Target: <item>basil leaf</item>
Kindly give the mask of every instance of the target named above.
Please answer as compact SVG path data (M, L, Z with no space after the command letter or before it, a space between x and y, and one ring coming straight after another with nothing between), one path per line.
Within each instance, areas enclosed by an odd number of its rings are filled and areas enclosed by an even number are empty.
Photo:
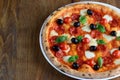
M119 35L116 39L116 40L120 40L120 36Z
M96 25L96 26L99 31L103 33L106 32L105 27L103 25L99 24Z
M105 41L101 40L97 40L97 43L100 44L106 44Z
M83 24L84 24L88 21L87 20L86 16L80 16L79 21Z
M102 57L98 57L98 64L101 68L103 64L103 60Z
M83 36L78 36L77 38L79 42L81 42L83 38Z
M68 62L75 62L78 58L78 56L76 54L75 56L71 56L68 60Z
M67 36L61 36L57 37L56 41L57 43L64 42L66 39L67 41Z

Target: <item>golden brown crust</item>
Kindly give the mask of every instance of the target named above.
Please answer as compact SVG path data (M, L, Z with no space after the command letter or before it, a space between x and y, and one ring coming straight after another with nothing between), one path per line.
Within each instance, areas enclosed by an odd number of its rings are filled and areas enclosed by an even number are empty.
M49 28L52 22L62 14L63 14L67 11L71 10L73 7L76 8L87 8L101 10L105 13L110 14L116 17L117 18L119 18L120 16L119 17L118 13L111 9L107 7L101 5L95 4L82 4L78 5L80 4L75 4L75 5L64 7L63 7L56 11L50 16L49 20L46 21L48 21L46 25L44 25L44 27L41 37L42 35L42 41L43 39L42 44L44 49L47 57L49 58L50 62L51 62L58 68L66 73L71 74L69 75L73 75L77 77L84 78L89 78L93 79L91 78L98 79L110 77L113 77L115 75L120 74L120 67L116 68L115 69L103 72L97 72L93 71L89 65L82 65L80 70L79 71L71 69L71 68L60 63L57 59L52 53L48 46L49 46L48 40L48 36Z

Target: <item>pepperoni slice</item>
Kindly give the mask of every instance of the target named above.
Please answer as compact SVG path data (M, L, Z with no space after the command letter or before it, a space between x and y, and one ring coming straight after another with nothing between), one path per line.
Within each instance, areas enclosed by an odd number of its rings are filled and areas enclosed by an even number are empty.
M101 38L102 36L101 32L100 32L97 30L92 30L91 33L90 33L93 38Z
M71 16L72 20L78 20L80 16L79 14L75 13L74 12Z
M57 26L54 28L59 34L63 34L65 32L65 28L62 26Z
M51 44L54 44L57 37L58 36L52 36L49 40Z
M69 29L69 33L72 35L76 35L77 36L81 34L82 34L82 32L80 28L78 27L79 28L71 27Z
M61 58L66 55L63 51L59 50L61 51L56 52L55 55L57 58Z
M104 61L103 65L105 66L109 64L112 64L113 62L113 61L112 57L108 56L104 56L106 57L103 57L103 63Z
M102 51L102 56L106 56L110 54L108 49L106 45L98 45L97 49L100 51Z

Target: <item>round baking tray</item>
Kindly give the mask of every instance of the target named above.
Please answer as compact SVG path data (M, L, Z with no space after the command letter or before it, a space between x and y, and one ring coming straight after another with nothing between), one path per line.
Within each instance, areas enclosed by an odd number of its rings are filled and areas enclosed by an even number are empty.
M67 76L80 80L82 79L83 80L92 80L90 79L82 78L74 76L70 74L64 72L59 69L51 62L47 56L43 47L42 38L42 36L41 36L43 32L44 27L46 26L47 22L50 18L52 16L49 15L48 17L44 22L40 31L39 38L39 42L41 50L45 58L49 63L52 67L61 73ZM89 3L102 5L110 8L119 13L120 13L120 9L116 7L109 4L104 3L100 2L88 1L79 1L81 2L77 2L66 5L63 7L71 6L75 4L83 4L83 3L85 4ZM116 75L111 77L99 79L91 79L94 80L106 80L115 78L120 76L120 74ZM55 12L54 10L53 14ZM61 8L62 8L62 7L61 6ZM60 8L59 7L59 9L60 9Z

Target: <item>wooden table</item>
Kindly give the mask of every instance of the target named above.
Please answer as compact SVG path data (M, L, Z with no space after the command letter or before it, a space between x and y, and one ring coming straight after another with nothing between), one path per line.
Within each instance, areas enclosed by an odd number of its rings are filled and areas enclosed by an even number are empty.
M80 0L1 0L0 1L0 80L76 80L71 78L70 78L62 74L61 74L48 64L48 63L43 56L40 50L39 43L39 32L42 24L45 19L48 15L59 7L63 6L63 5L78 1ZM100 1L111 4L120 8L120 0L93 0L96 1ZM119 80L120 78L120 77L115 79L113 80Z

